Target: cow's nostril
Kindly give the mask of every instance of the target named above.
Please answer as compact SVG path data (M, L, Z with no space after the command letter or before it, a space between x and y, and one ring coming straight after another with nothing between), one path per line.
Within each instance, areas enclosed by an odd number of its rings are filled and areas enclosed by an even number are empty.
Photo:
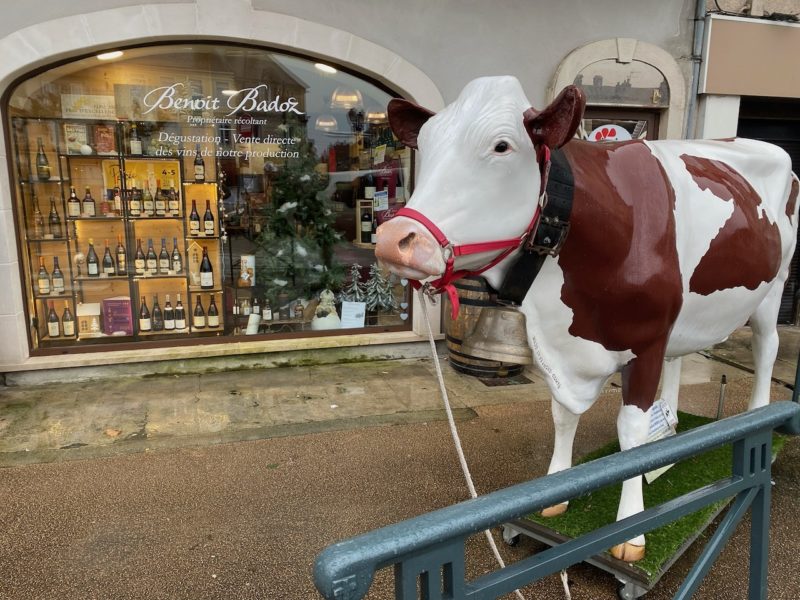
M399 247L402 251L406 249L412 244L416 234L412 232L399 241Z

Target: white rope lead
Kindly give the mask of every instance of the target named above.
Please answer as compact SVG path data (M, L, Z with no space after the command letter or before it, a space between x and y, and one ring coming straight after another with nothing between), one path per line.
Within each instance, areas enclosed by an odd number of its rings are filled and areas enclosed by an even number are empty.
M433 360L452 438L454 442L461 467L471 497L476 498L477 494L473 481L464 453L451 408L437 353L431 325L427 310L427 299L421 288L418 292L425 321L427 327ZM484 533L497 562L501 569L506 566L500 554L490 530L486 529ZM519 600L526 600L519 590L514 590L515 594Z

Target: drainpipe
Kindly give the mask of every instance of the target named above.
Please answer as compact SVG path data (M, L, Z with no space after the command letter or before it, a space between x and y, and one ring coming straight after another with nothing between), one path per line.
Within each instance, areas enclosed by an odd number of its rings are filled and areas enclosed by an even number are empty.
M691 60L692 60L692 76L690 96L688 104L684 134L684 138L694 137L694 132L690 129L695 126L695 115L697 110L700 70L703 59L703 45L705 28L706 6L706 0L696 0L695 7L693 44Z

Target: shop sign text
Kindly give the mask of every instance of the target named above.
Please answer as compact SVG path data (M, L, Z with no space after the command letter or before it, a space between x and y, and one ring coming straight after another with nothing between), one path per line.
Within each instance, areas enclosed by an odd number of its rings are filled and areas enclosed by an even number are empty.
M225 116L229 117L238 112L261 112L284 113L290 112L300 115L305 114L297 109L298 101L293 96L283 100L279 95L273 98L264 98L262 94L268 94L269 88L265 83L254 87L236 90L223 101L219 98L210 95L203 98L189 98L181 96L180 88L184 87L183 83L178 82L171 85L152 89L141 99L147 110L142 114L147 114L156 109L167 110L208 110L213 111L230 110Z

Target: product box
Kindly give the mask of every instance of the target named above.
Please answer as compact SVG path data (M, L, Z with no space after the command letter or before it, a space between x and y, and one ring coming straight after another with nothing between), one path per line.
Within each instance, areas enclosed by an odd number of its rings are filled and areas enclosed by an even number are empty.
M64 138L66 145L67 153L72 154L81 154L83 148L87 145L88 141L87 124L71 123L64 123L63 127L64 133Z
M104 299L102 302L102 324L103 332L107 335L133 335L133 324L131 299L126 296L120 296Z
M89 338L101 336L101 307L100 303L78 303L76 307L77 329L78 338Z

